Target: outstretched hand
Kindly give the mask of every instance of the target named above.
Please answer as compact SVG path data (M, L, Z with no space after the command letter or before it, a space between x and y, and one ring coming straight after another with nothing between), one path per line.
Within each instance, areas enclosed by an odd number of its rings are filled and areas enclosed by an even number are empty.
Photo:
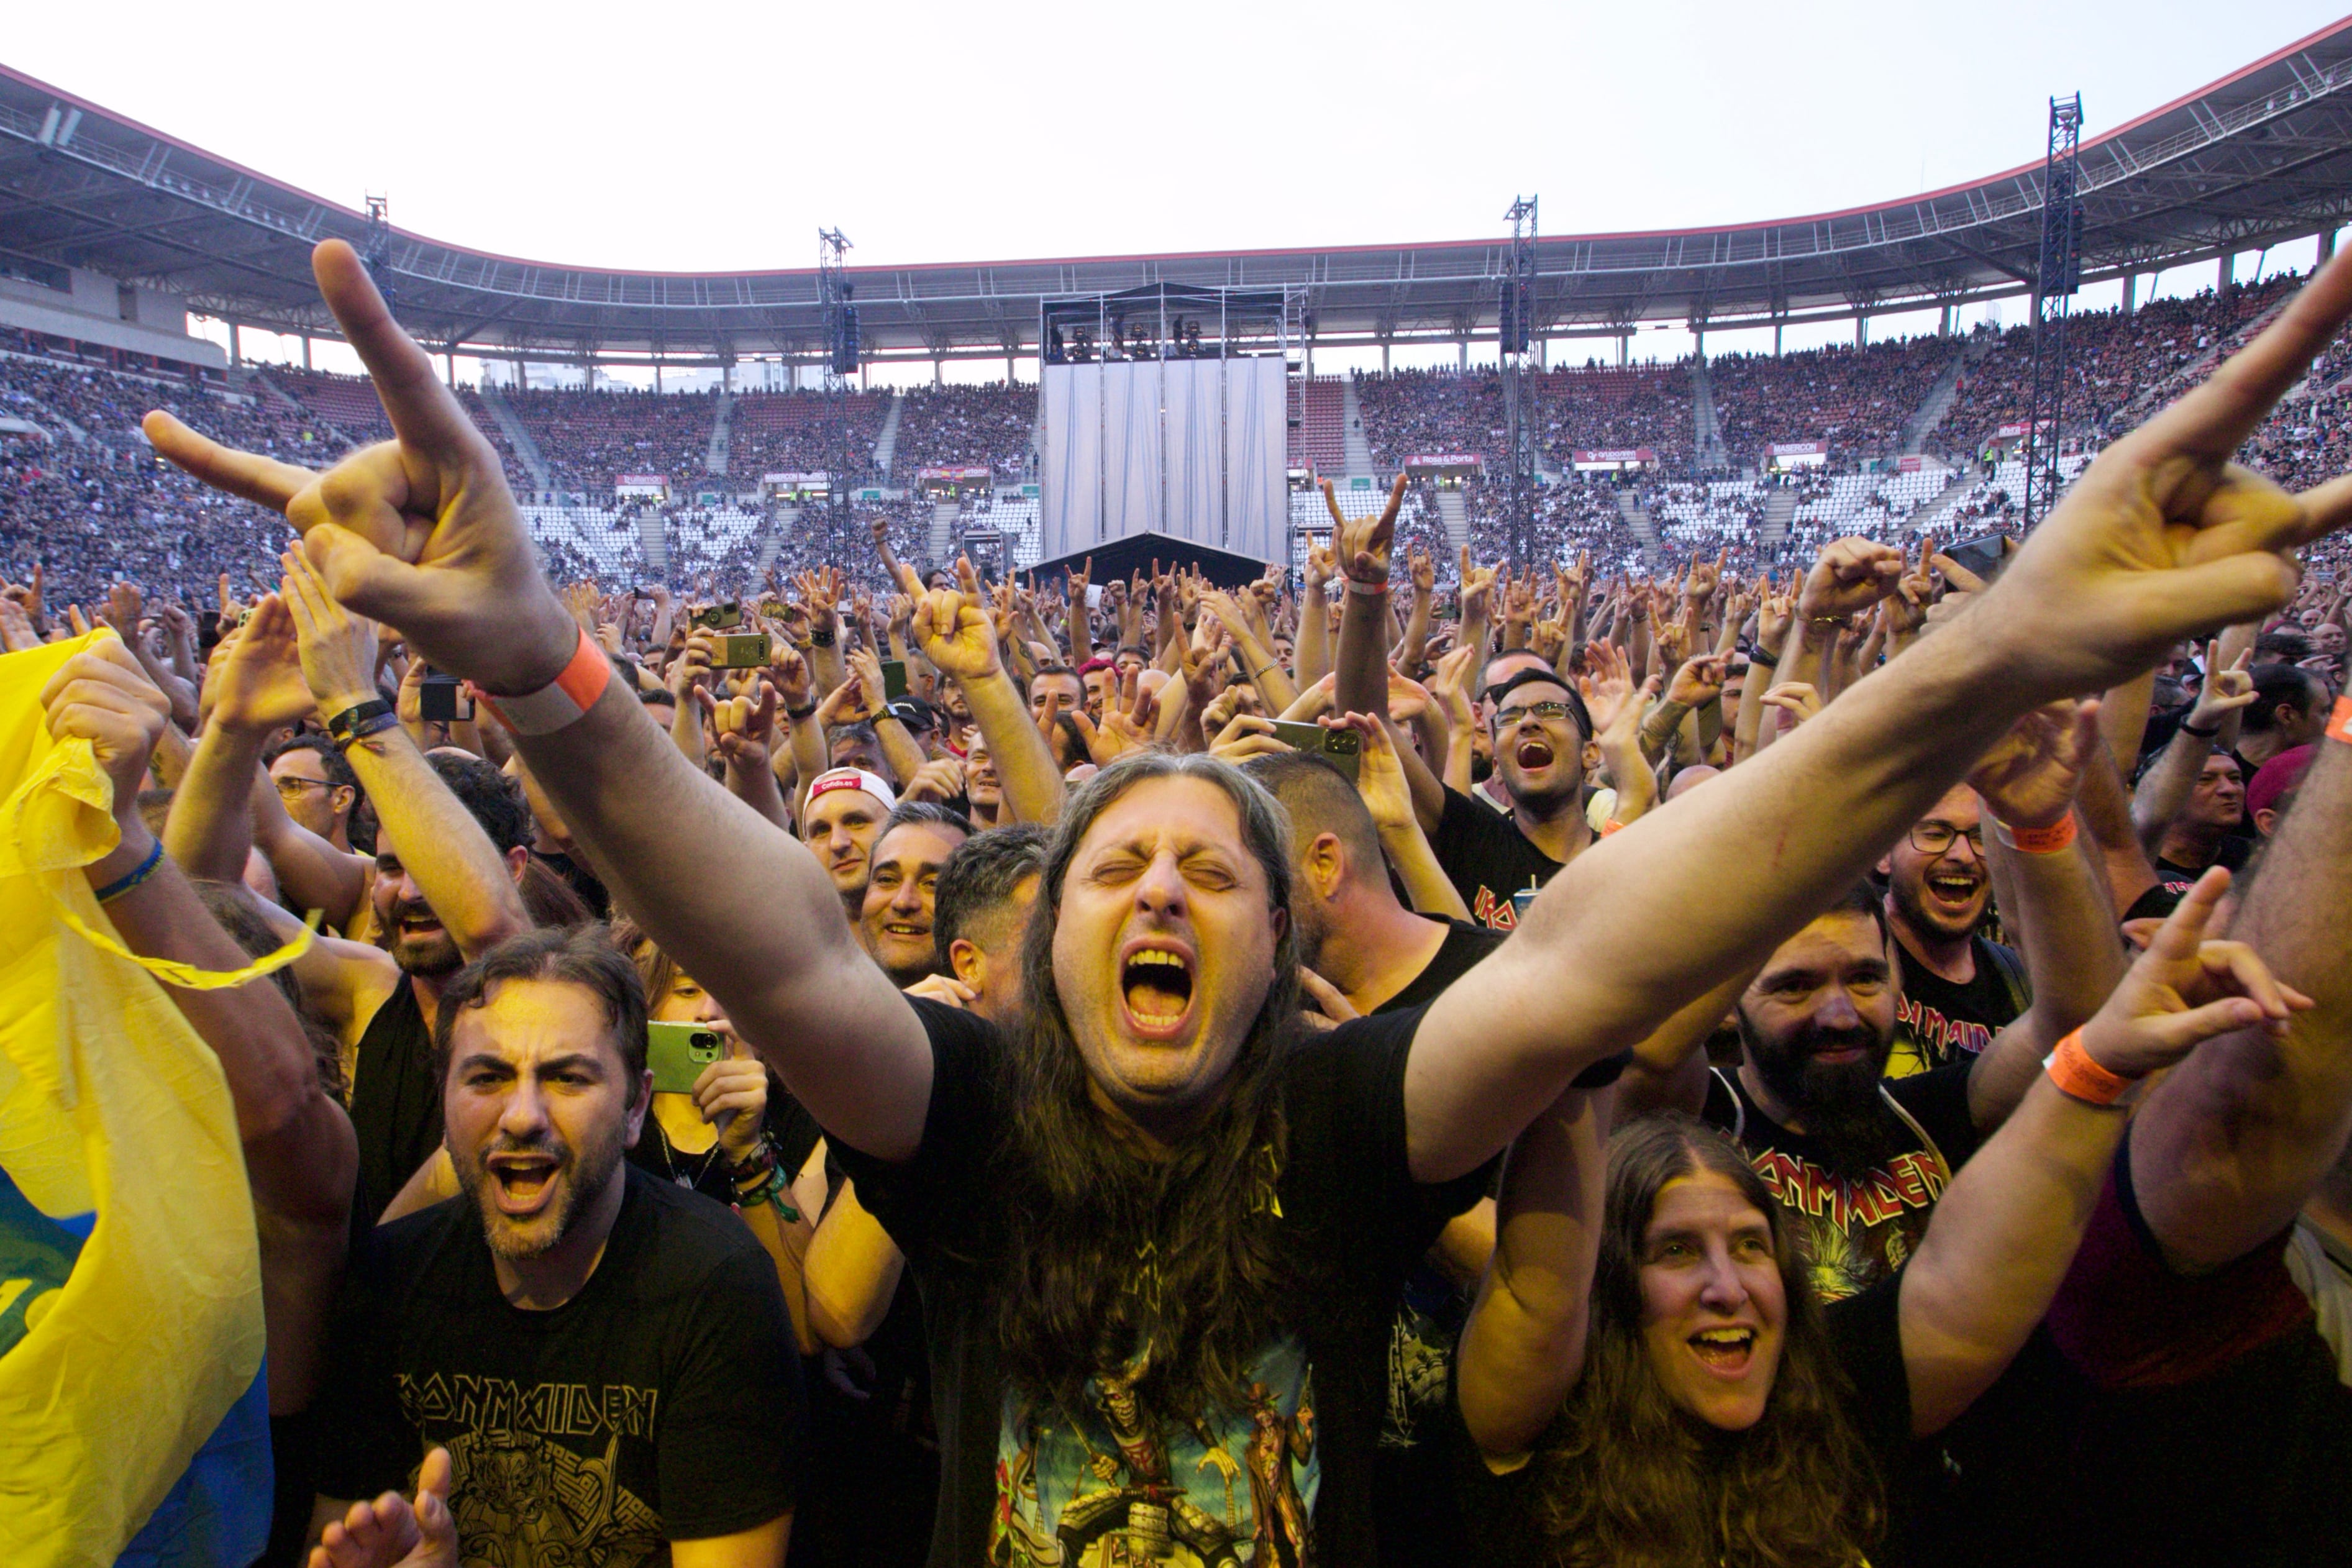
M436 373L428 355L394 322L355 251L342 240L329 240L313 251L313 270L322 296L372 377L396 437L357 451L323 474L213 442L163 411L149 412L142 426L158 452L206 484L285 513L335 599L354 611L398 628L436 667L465 676L493 695L532 691L552 681L576 650L580 629L542 576L495 451Z
M1339 572L1352 582L1367 584L1386 584L1390 573L1390 553L1398 516L1410 481L1401 470L1385 506L1379 515L1349 521L1341 510L1332 480L1325 479L1322 484L1324 498L1333 522L1333 552Z
M2054 826L2071 812L2084 772L2101 739L2097 727L2098 701L2056 701L2026 714L1979 762L1968 779L1992 816L2012 827L2041 828Z
M2252 949L2242 942L2203 940L2206 930L2231 880L2227 869L2209 868L2165 921L2099 1011L2083 1029L2081 1046L2095 1064L2116 1076L2136 1078L2179 1062L2202 1041L2258 1025L2282 1036L2293 1013L2314 1006L2313 999L2277 980Z
M2352 315L2352 253L2323 268L2269 327L2199 385L2146 424L2105 447L2027 540L1980 601L1992 607L1976 620L2028 692L2044 699L2089 693L2121 683L2156 664L2175 640L2265 616L2288 603L2297 584L2296 550L2352 521L2352 476L2343 476L2295 495L2231 458Z
M982 598L970 597L959 589L924 590L911 567L904 564L899 567L901 588L915 601L909 633L919 653L943 674L962 680L981 679L997 674L1003 667L992 619Z
M447 1500L452 1477L452 1463L448 1449L436 1446L427 1454L420 1469L414 1502L390 1490L373 1501L355 1501L341 1520L329 1522L309 1559L308 1568L458 1568L458 1537Z

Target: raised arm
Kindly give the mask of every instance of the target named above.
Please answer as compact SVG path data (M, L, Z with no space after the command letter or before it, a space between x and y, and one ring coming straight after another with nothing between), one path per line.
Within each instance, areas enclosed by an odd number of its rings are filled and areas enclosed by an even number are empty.
M1528 1454L1581 1375L1603 1218L1611 1092L1569 1089L1528 1124L1509 1151L1497 1199L1496 1244L1460 1341L1455 1376L1461 1410L1473 1442L1490 1462L1514 1460Z
M2028 1090L2057 1040L2087 1022L2108 998L2126 967L2102 868L2074 831L2074 800L2084 771L2103 757L2098 703L2054 704L2022 718L1969 775L1989 819L1987 854L2013 900L2003 912L2019 933L2032 989L2032 1005L1996 1035L1970 1068L1969 1096L1972 1118L1980 1131L1997 1127Z
M738 1029L830 1131L878 1158L905 1159L918 1148L928 1107L932 1062L919 1021L855 943L831 880L806 848L782 837L688 763L608 669L580 658L573 689L588 698L582 716L549 731L519 736L519 748L616 899L720 1000ZM350 246L328 241L313 258L323 294L372 373L397 437L353 455L325 476L215 445L161 412L148 416L147 431L161 451L202 479L289 514L310 559L341 604L398 626L436 666L467 677L492 697L548 689L582 652L582 634L543 579L494 452L440 382L426 354L394 324Z
M2167 1258L2187 1272L2220 1268L2278 1236L2346 1146L2352 1121L2352 968L2346 963L2346 932L2352 930L2352 747L2340 707L2242 900L2231 934L2257 948L2281 980L2311 994L2317 1006L2294 1018L2284 1037L2251 1029L2215 1042L2174 1073L2143 1110L2131 1151L2135 1196Z
M1405 1079L1410 1150L1417 1176L1439 1181L1476 1168L1587 1064L1633 1044L1690 998L1766 953L1855 879L2021 714L2050 700L2103 690L2157 660L2177 638L2270 613L2294 593L2293 552L2352 517L2352 479L2292 496L2228 458L2352 311L2352 257L2332 263L2267 331L2197 390L2103 452L1997 581L1905 655L1859 682L1791 736L1581 855L1547 886L1510 941L1433 1005L1416 1040ZM1900 557L1881 546L1833 550L1832 584L1808 584L1810 613L1844 616L1890 592Z
M1050 823L1059 816L1066 788L1049 747L1021 693L1003 667L992 620L984 603L956 590L926 591L907 569L901 584L916 603L911 626L916 643L943 675L958 682L996 766L1006 803L1018 821Z
M258 763L270 732L311 716L315 704L296 661L293 619L276 595L262 601L221 652L209 685L210 714L173 797L163 837L166 852L193 877L233 882L243 879L253 842L251 798L264 784Z
M1381 513L1351 521L1344 516L1330 480L1324 481L1324 495L1333 523L1333 552L1345 592L1334 664L1336 712L1383 714L1387 711L1388 677L1390 553L1396 521L1407 489L1407 478L1401 471Z
M2188 1056L2200 1042L2254 1023L2277 1027L2309 999L2274 981L2250 948L2201 938L2229 879L2215 870L2186 897L2097 1016L2061 1049L2013 1113L1953 1178L1900 1282L1899 1325L1916 1435L1937 1432L1969 1406L2004 1370L2049 1308L2089 1221L2129 1113L2116 1100L2128 1085Z
M2171 824L2188 805L2206 762L2217 752L2233 750L2244 710L2253 701L2252 678L2244 668L2247 655L2230 668L2213 668L2209 652L2209 674L2190 711L2178 727L2156 763L2144 773L2132 799L2133 826L2142 846L2153 854Z
M513 870L469 813L402 729L394 725L352 742L343 752L375 806L381 831L451 939L468 960L533 924L514 882ZM331 719L373 698L374 627L338 605L313 567L300 554L288 553L282 594L296 626L303 674L321 711Z

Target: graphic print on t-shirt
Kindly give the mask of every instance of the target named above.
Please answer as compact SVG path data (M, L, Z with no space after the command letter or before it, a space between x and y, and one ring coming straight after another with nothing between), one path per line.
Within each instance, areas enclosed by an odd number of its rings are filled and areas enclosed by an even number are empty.
M1087 1409L1078 1415L1034 1405L1008 1387L1001 1423L988 1562L994 1568L1118 1568L1147 1563L1170 1568L1297 1568L1312 1561L1310 1525L1319 1482L1311 1378L1303 1346L1286 1338L1261 1353L1250 1371L1250 1405L1187 1423L1166 1419L1147 1407L1133 1391L1138 1373L1091 1380L1087 1386Z
M1806 1248L1809 1274L1818 1299L1827 1302L1854 1295L1893 1272L1910 1256L1950 1175L1933 1148L1906 1151L1857 1176L1835 1172L1803 1155L1767 1146L1751 1150L1750 1161L1769 1190L1798 1216L1798 1232Z
M460 1375L397 1378L402 1412L427 1441L447 1447L453 1461L451 1508L461 1541L477 1552L495 1543L511 1564L598 1564L602 1568L633 1568L664 1560L667 1547L656 1510L619 1483L623 1441L652 1444L657 1391L618 1384L542 1383L525 1387L509 1379Z

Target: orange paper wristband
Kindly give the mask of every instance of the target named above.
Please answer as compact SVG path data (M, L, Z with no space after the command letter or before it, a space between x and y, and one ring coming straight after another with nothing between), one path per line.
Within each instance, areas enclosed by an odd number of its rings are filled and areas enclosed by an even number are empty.
M1995 820L2001 839L2007 846L2022 853L2038 854L2053 854L2069 847L2076 837L2076 828L2074 814L2070 813L2052 826L2038 828L2016 827Z
M2124 1077L2103 1068L2091 1058L2081 1044L2082 1030L2076 1029L2063 1037L2042 1065L2056 1086L2070 1097L2095 1106L2105 1107L2116 1105L2144 1082L2143 1079Z
M611 679L611 662L602 647L583 629L571 659L551 684L527 695L497 697L482 694L493 715L511 732L532 736L551 733L577 721L595 703Z
M2352 743L2352 694L2337 698L2324 732L2327 738L2339 742Z

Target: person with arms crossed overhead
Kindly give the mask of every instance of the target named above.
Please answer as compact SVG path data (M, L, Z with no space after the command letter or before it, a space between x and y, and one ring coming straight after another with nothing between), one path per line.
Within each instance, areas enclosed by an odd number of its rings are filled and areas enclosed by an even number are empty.
M618 901L701 980L818 1121L926 1286L943 1450L935 1563L966 1564L1016 1535L1084 1552L1222 1537L1274 1553L1372 1561L1370 1488L1386 1336L1402 1274L1477 1190L1488 1163L1579 1077L1770 952L1869 866L2028 710L2136 674L2179 637L2271 612L2292 595L2291 551L2347 521L2352 493L2288 498L2221 465L2352 311L2352 258L2338 258L2252 346L2143 431L2111 445L1989 590L1923 640L1763 753L1577 857L1532 903L1515 937L1425 1009L1297 1035L1289 862L1278 805L1214 759L1144 753L1106 768L1071 798L1056 826L1027 941L1028 1016L1009 1038L979 1018L901 995L854 942L833 882L807 852L698 771L652 725L543 580L493 449L385 309L352 250L331 240L313 255L322 294L373 374L396 436L320 475L210 443L159 412L146 425L160 450L202 478L285 511L340 598L399 627L427 658L483 690ZM985 610L946 590L920 609L944 641L992 639ZM1892 573L1837 570L1822 613L1855 614L1892 590ZM1345 542L1359 568L1388 542L1377 521Z

